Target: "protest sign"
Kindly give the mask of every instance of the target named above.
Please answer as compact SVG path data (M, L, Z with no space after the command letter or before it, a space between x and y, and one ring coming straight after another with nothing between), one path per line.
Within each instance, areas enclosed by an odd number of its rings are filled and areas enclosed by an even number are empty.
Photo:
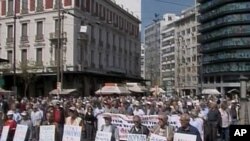
M95 141L111 141L111 135L113 135L109 132L105 132L99 131L96 133L96 136Z
M40 128L39 141L55 141L55 125L49 125L45 126L40 126Z
M147 139L146 135L142 134L128 134L127 139L127 141L146 141L146 137Z
M178 115L172 115L168 117L168 121L170 125L174 127L174 128L176 132L178 128L181 127L180 120L180 116Z
M174 136L174 141L196 141L197 136L195 135L186 134L180 133L175 133Z
M80 126L64 125L63 140L61 141L80 141L81 137L81 133L82 127Z
M9 126L3 126L1 137L0 141L7 141L8 134L9 130Z
M132 127L134 125L133 120L133 116L129 116L121 114L110 114L109 112L109 114L112 118L112 124L116 126L119 130L119 134L120 140L127 140L127 138L129 131ZM146 116L141 116L141 120L143 125L147 126L150 130L153 129L158 122L158 115L144 115ZM106 123L105 122L102 115L101 114L98 118L98 128L100 131L101 126Z
M20 125L18 124L16 129L13 141L25 141L26 136L28 128L28 126L26 125Z
M167 138L163 136L160 136L155 134L151 134L150 137L150 141L167 141Z

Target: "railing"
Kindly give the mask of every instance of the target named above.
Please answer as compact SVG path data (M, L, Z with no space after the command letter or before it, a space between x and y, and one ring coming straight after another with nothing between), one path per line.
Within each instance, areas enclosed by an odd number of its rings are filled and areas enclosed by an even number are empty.
M44 35L43 34L39 34L35 36L35 40L36 42L43 41L44 41Z

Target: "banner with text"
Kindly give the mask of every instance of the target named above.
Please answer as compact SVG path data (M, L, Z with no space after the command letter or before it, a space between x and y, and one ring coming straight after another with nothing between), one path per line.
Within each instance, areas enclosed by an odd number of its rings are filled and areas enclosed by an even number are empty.
M40 126L40 132L39 137L40 135L39 140L40 141L55 141L55 125L48 125L46 126Z
M22 125L18 124L16 129L13 141L25 141L26 136L28 128L28 126L26 125Z

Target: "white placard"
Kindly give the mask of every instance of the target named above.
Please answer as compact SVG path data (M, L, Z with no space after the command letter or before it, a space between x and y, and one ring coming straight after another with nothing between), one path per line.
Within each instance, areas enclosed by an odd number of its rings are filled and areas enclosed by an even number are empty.
M95 141L111 141L111 137L112 133L108 132L98 131L96 134L96 136Z
M86 33L87 31L88 26L81 26L80 29L80 33Z
M196 141L197 136L195 135L186 134L180 133L175 133L174 136L174 141Z
M80 141L81 137L81 133L82 127L80 126L64 125L63 140L61 141Z
M127 141L146 141L146 135L142 134L128 134Z
M3 126L1 137L0 141L7 141L8 134L9 130L9 126Z
M55 125L48 125L44 126L40 126L40 128L39 141L55 141Z
M28 128L28 126L26 125L22 125L18 124L16 129L13 141L25 141L26 136Z
M151 134L150 137L150 141L167 141L167 138L166 137L155 134Z

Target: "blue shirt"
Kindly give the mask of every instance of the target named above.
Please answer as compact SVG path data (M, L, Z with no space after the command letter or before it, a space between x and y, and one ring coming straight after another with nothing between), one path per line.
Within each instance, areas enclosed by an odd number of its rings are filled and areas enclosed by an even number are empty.
M202 141L200 134L198 130L198 129L191 125L188 125L188 127L184 129L185 128L181 127L177 130L177 133L182 133L187 134L196 135L197 139L196 137L196 141Z

